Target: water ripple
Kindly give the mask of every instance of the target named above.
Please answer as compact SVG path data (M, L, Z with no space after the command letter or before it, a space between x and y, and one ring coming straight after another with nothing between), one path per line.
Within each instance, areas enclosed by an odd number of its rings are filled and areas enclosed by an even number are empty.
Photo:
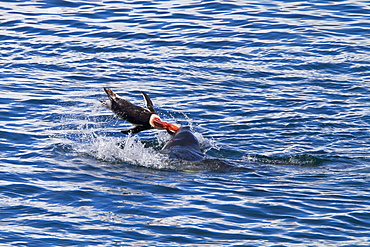
M369 242L369 118L369 5L367 1L310 2L296 1L231 1L227 2L209 1L109 1L60 0L39 2L3 1L0 7L1 38L0 51L1 55L0 140L1 245L49 245L53 246L98 245L172 246L177 245L248 245L253 246L288 245L363 246ZM193 164L168 161L157 152L169 138L165 132L149 131L133 137L122 136L118 131L129 126L101 107L99 101L106 99L102 87L111 87L121 95L136 104L143 105L140 91L146 91L154 101L160 115L167 120L190 125L208 158L203 163Z

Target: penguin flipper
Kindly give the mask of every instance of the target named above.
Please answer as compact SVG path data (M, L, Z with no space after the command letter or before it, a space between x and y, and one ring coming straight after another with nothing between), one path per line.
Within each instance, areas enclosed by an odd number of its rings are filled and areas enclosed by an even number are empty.
M156 113L155 108L154 110L154 106L151 100L147 94L145 92L141 91L142 94L144 98L147 109L152 113Z
M121 133L126 134L135 134L148 129L152 129L149 127L149 128L145 126L134 126L136 127L126 130L122 130Z

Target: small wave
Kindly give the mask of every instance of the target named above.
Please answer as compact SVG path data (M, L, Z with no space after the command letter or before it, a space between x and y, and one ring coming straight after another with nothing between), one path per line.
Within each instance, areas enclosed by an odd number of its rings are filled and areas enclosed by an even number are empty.
M307 154L298 154L300 155L295 155L280 157L270 157L262 155L247 155L242 158L247 161L261 163L265 164L280 165L300 166L301 167L317 167L322 165L325 161L326 160Z
M328 171L334 172L341 171L362 171L368 167L368 161L366 161L366 158L353 158L342 156L333 156L327 153L321 153L319 154L296 154L280 156L276 156L252 155L246 155L242 157L244 161L256 163L261 165L261 167L264 165L270 166L271 165L277 167L293 167L300 170L299 168L307 169L311 170L311 169L323 171L323 170Z

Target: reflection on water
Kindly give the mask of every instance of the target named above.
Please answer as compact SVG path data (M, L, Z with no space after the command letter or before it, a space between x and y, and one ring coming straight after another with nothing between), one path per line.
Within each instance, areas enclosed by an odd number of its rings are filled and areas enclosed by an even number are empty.
M144 246L203 245L258 246L283 245L363 246L369 242L369 109L369 4L365 1L314 2L300 1L163 1L159 2L79 1L4 1L0 4L1 40L0 45L1 109L0 152L1 244L19 246L127 245ZM109 87L135 104L143 106L140 90L149 94L161 118L184 125L190 125L206 158L200 162L182 162L171 159L159 152L170 137L165 131L151 130L132 136L124 136L119 131L131 127L100 106L100 100L106 100L102 87Z

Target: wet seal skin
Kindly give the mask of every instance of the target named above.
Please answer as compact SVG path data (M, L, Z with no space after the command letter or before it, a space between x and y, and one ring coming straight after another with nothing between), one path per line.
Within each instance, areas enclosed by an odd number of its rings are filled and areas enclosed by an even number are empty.
M177 131L173 135L171 139L163 148L160 152L167 154L170 158L197 162L202 160L205 156L200 150L199 143L197 139L191 131L189 126L183 126Z

